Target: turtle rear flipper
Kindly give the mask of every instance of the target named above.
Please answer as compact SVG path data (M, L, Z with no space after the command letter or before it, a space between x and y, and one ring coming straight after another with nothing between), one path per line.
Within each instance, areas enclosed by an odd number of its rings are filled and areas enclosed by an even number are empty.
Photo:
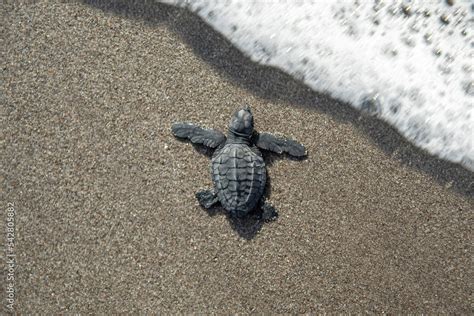
M305 147L301 144L293 140L284 137L280 137L267 133L258 133L254 141L256 146L262 149L271 151L276 153L281 154L285 152L292 156L297 157L302 157L306 156L306 151Z
M198 200L200 205L205 208L208 209L218 202L218 198L215 192L210 190L204 190L196 193L195 195Z
M216 130L210 129L206 129L190 123L174 123L171 129L174 136L181 138L185 138L189 139L192 143L204 145L211 148L216 148L220 145L225 142L226 138L222 132Z
M276 209L268 202L263 198L262 199L260 203L261 205L260 207L261 211L260 215L260 219L266 221L273 221L277 219L278 217L278 213Z

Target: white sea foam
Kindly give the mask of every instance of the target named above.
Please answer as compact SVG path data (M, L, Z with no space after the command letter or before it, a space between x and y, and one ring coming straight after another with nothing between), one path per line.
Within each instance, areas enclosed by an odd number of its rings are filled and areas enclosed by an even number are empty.
M442 158L459 163L474 172L474 80L473 76L474 42L474 5L467 1L413 1L409 2L368 0L336 1L234 0L223 1L215 0L175 1L164 0L164 2L186 7L197 14L256 62L277 67L300 79L316 91L325 92L354 106L378 116L393 125L408 139L418 146Z

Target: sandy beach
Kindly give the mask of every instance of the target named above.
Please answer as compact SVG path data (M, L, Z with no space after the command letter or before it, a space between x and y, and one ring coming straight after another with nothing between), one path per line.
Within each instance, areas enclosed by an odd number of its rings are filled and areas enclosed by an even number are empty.
M190 12L149 1L84 1L64 3L55 1L2 3L1 54L2 71L1 116L1 183L2 209L12 202L15 210L15 233L14 310L19 313L123 313L140 312L225 314L337 312L473 314L473 234L474 174L457 165L434 158L403 139L393 128L325 95L316 93L281 71L253 63L217 33ZM274 223L231 219L218 207L206 213L193 197L196 191L211 186L209 151L175 139L169 131L174 121L189 121L225 131L232 111L246 103L252 107L257 130L284 134L304 143L310 156L301 162L265 152L270 180L268 199L281 214ZM8 268L2 259L2 308L7 313L6 292ZM6 224L2 224L2 245L6 243ZM5 210L1 222L7 223Z

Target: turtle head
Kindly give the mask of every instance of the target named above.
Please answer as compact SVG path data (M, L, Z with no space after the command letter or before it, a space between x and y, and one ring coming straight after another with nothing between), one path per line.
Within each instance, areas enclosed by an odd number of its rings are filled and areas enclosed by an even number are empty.
M235 112L232 117L228 128L230 132L238 136L246 137L250 137L252 135L254 128L254 122L252 113L249 106L245 105L243 108L236 111Z

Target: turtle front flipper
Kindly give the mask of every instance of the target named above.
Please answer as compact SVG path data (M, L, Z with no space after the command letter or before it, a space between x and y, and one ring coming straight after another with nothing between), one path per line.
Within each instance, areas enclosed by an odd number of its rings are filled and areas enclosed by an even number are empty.
M200 205L205 208L208 209L218 202L218 198L216 193L214 191L210 190L204 190L196 193L195 195L198 200Z
M226 141L226 137L222 132L211 129L206 129L190 123L183 123L174 123L171 129L174 136L181 138L185 138L189 139L192 143L201 144L211 148L216 148L220 145Z
M306 156L306 151L305 147L301 144L293 140L284 137L280 137L267 133L258 133L255 137L254 143L258 147L262 149L271 151L276 153L281 154L285 152L292 156L297 157L302 157Z

